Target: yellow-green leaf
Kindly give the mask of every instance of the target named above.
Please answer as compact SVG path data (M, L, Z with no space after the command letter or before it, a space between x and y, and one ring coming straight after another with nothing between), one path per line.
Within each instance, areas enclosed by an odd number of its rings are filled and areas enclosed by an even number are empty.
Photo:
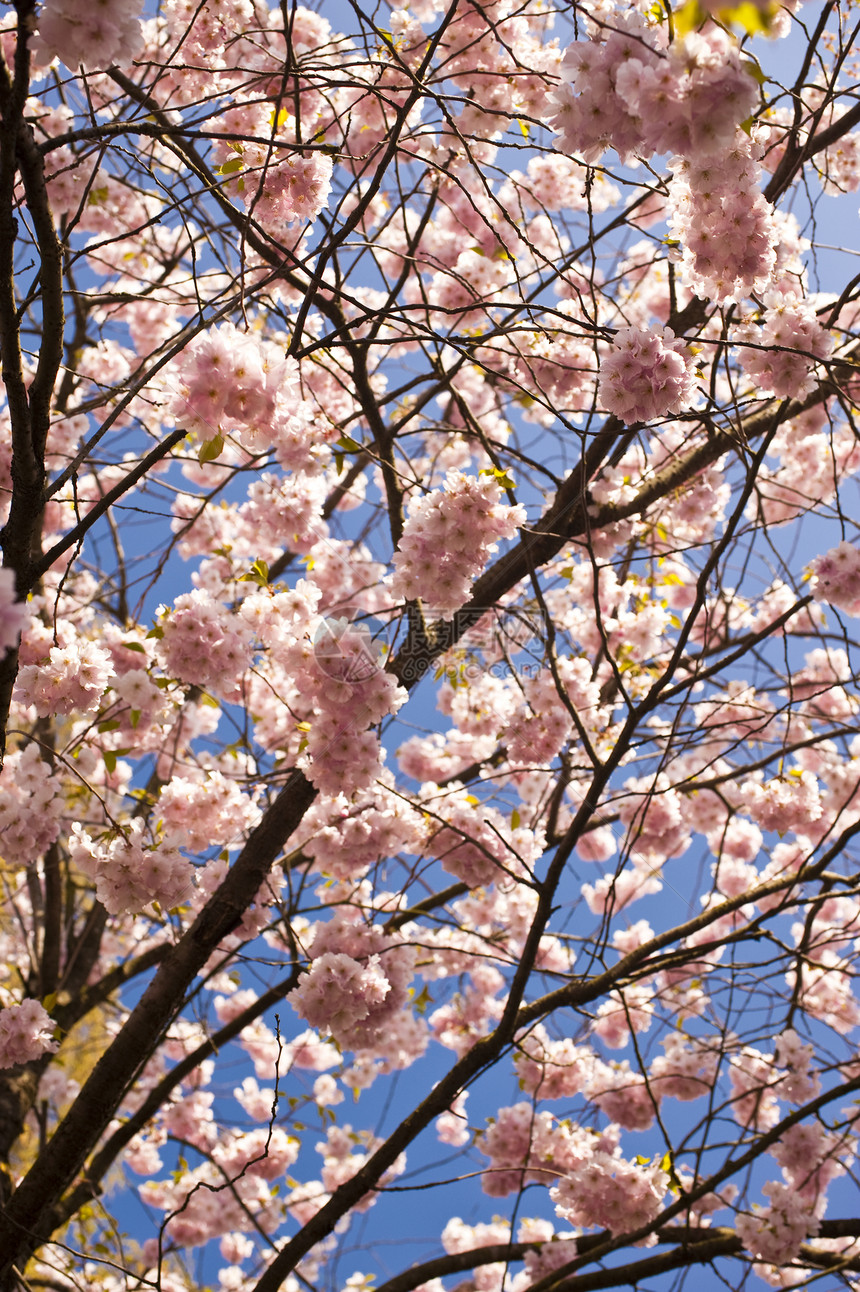
M198 461L202 464L213 461L219 457L224 447L224 437L218 432L213 438L203 443L198 453Z
M678 38L698 29L702 24L707 16L698 0L686 0L679 11L673 14L673 25L675 37Z
M741 65L746 72L756 81L758 85L763 87L767 78L759 64L753 59L742 60Z

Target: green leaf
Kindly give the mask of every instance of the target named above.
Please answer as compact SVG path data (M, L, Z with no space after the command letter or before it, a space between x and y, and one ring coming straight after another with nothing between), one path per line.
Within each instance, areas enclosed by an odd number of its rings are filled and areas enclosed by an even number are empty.
M131 641L125 641L121 643L125 649L146 654L144 646L138 642L133 640Z
M722 8L718 11L718 16L722 22L739 26L749 35L766 34L770 31L773 21L777 14L780 5L772 0L763 8L749 0L733 6Z
M515 489L515 482L512 476L506 471L500 468L483 468L480 473L482 475L492 476L501 487L505 489Z
M336 447L346 452L354 452L361 451L363 446L348 435L343 434L336 443Z
M673 1152L669 1149L660 1161L660 1168L669 1176L670 1182L670 1191L674 1194L679 1194L682 1190L682 1183L675 1169Z
M413 1002L414 1007L419 1016L423 1016L426 1012L428 1005L433 1004L433 999L429 992L427 985L425 984L420 994L416 997Z
M155 625L146 635L146 639L161 639L164 635L163 629L159 626Z
M242 169L244 164L243 159L237 156L230 159L221 166L217 168L217 173L226 176L234 174Z
M511 816L511 827L513 831L520 827L521 819L520 812L516 809L513 809Z
M132 708L130 715L130 724L133 730L136 730L143 712Z
M673 22L674 34L676 39L697 30L705 20L707 16L698 0L686 0L680 10L673 15Z
M741 66L757 83L761 87L763 87L767 79L760 65L753 59L741 60Z
M222 451L224 446L224 437L218 432L213 438L203 443L198 453L198 461L202 464L212 461L218 458Z
M238 581L250 581L254 582L261 587L267 587L269 583L269 568L267 563L260 559L256 559L253 564L250 571L240 576Z
M99 733L105 733L119 729L121 723L117 720L107 720L104 722L99 724L97 729Z
M697 0L688 0L673 17L674 33L677 38L699 29L710 16L726 25L738 27L751 36L769 33L781 6L778 0L770 0L763 6L751 0L745 0L741 3L722 6L710 12Z

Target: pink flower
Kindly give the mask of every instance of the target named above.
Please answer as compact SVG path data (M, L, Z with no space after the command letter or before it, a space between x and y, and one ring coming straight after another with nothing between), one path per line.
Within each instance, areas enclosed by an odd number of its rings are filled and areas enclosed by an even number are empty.
M448 471L444 490L409 499L407 519L394 561L395 573L391 581L391 593L394 598L408 600L421 598L433 614L449 617L468 600L471 582L483 569L490 554L495 551L499 540L512 538L527 516L524 507L502 503L502 488L492 475L469 477L458 471Z
M56 1051L59 1047L52 1037L54 1024L43 1006L36 1000L29 998L19 1004L0 1009L0 1067L5 1068L39 1059L44 1053Z
M683 342L677 341L671 329L653 330L625 327L617 332L610 352L601 365L597 400L607 411L615 415L628 425L678 413L691 406L696 392L694 361Z
M860 551L844 539L839 545L811 562L812 579L811 586L816 600L825 601L852 616L860 615Z

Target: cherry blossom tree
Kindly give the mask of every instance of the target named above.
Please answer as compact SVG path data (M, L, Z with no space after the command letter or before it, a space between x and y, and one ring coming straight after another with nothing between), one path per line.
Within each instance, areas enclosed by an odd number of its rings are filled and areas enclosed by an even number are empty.
M15 0L0 12L0 541L0 704L5 762L0 780L0 1290L266 1292L569 1292L648 1285L860 1287L860 1216L853 1173L860 1128L860 855L858 374L860 279L853 256L860 169L856 4L791 0L391 0L310 6L265 0Z

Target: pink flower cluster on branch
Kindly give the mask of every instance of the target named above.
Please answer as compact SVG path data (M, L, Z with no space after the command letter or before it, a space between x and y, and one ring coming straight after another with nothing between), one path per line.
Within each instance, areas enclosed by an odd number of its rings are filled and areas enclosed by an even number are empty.
M82 65L89 69L109 67L114 62L132 58L142 47L142 39L139 18L143 6L141 0L95 0L93 4L80 5L71 0L43 0L38 23L39 42L49 56L56 55L72 70Z
M843 539L838 546L811 561L812 584L813 594L817 600L826 602L852 616L860 615L860 549Z
M421 598L429 610L448 618L467 601L472 580L480 573L500 540L512 538L526 519L525 509L520 504L510 505L502 502L502 487L491 472L476 478L458 471L448 471L443 490L410 498L402 537L394 556L395 572L390 585L391 595L397 599L411 600Z
M45 1054L59 1050L59 1043L53 1039L54 1023L42 1005L35 999L27 999L18 1004L0 1008L0 1068L7 1068L39 1059Z
M692 404L696 392L695 361L683 341L678 341L670 328L651 331L628 327L617 331L610 352L602 360L597 397L601 405L628 425L648 421L684 411Z
M558 112L553 122L560 136L560 145L567 151L581 154L587 162L597 162L607 146L614 148L623 162L662 153L706 155L722 151L733 139L736 127L751 113L759 97L756 84L742 64L736 45L726 33L714 27L702 34L690 34L665 49L665 24L649 26L639 13L613 14L613 22L601 31L599 40L579 41L568 47L562 65L564 84L554 97Z

